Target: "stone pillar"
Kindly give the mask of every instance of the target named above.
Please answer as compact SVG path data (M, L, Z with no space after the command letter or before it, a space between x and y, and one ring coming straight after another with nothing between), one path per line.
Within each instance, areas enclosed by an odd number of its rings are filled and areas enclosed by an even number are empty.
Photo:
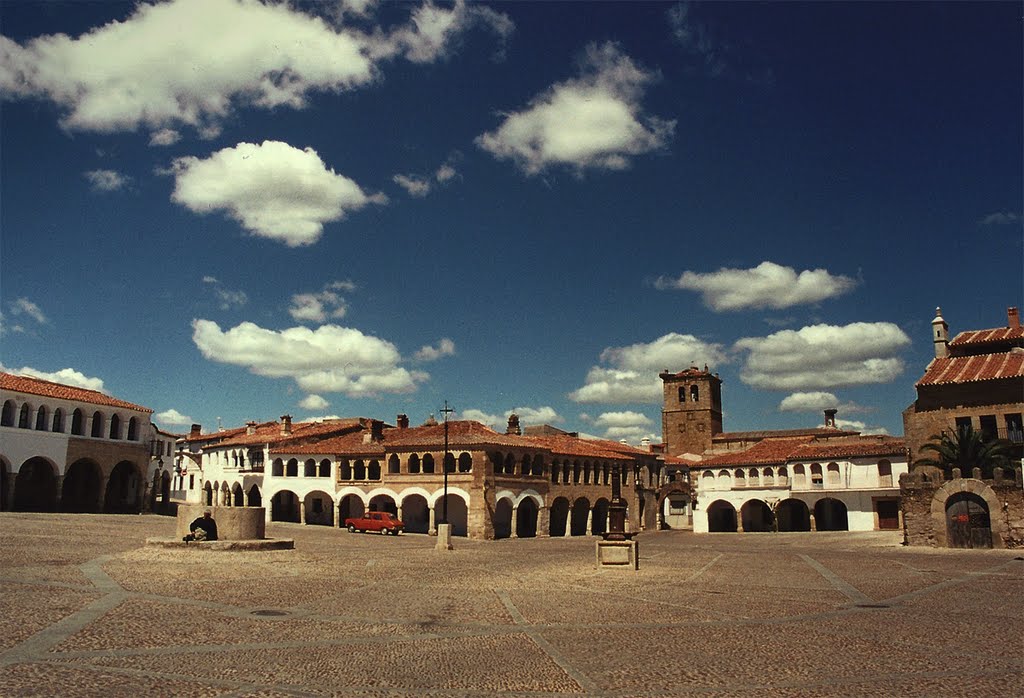
M429 508L429 535L437 535L436 522L436 513L435 506L431 505Z
M109 476L103 476L101 473L98 490L97 512L102 513L104 512L106 495L109 482Z
M809 514L810 530L813 531L817 531L817 528L815 516L812 509Z
M538 514L536 537L550 537L550 512L547 506L539 507Z
M571 537L572 506L570 506L566 514L564 537Z
M58 475L55 479L55 511L60 513L61 509L63 483L64 475ZM6 506L3 511L10 511L12 507ZM13 486L8 489L13 490Z
M396 515L398 519L404 521L403 516L403 508L401 504L397 504L397 511Z
M305 504L303 500L299 498L298 502L299 514L299 524L306 524L306 515Z
M510 526L511 524L511 538L518 538L518 506L514 506L512 510Z
M593 509L589 509L588 514L585 534L590 535L593 530Z
M334 503L332 500L332 527L338 528L340 523L340 503Z

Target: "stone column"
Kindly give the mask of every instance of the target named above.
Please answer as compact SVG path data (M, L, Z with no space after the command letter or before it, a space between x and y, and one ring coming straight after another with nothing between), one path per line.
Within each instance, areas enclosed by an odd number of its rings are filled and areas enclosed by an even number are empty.
M815 516L812 509L809 514L810 530L813 531L817 531L817 525L816 521Z
M536 537L550 537L550 519L549 521L550 513L548 507L544 506L539 508L538 513Z
M518 506L512 507L511 522L511 531L510 538L518 538Z
M572 509L571 505L566 514L564 537L570 537L571 535Z
M300 517L299 524L306 524L306 512L304 500L300 499L298 500L299 516Z
M429 508L429 535L436 535L437 533L435 517L436 517L435 510L435 506L431 505Z
M106 495L109 482L109 476L103 476L102 473L99 482L97 508L96 510L99 514L104 512Z
M332 500L332 527L338 528L340 523L340 503L334 503Z
M397 513L396 515L398 519L404 521L403 516L403 508L401 504L397 504Z
M592 534L593 528L593 509L589 509L588 512L585 535L589 535Z

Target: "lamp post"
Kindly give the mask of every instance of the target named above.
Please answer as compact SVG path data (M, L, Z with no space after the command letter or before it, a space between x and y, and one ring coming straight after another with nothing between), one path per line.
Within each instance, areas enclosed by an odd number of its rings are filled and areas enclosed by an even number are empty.
M448 524L448 468L449 446L449 415L454 411L445 400L444 408L440 410L444 417L444 452L442 468L443 470L443 489L442 524Z

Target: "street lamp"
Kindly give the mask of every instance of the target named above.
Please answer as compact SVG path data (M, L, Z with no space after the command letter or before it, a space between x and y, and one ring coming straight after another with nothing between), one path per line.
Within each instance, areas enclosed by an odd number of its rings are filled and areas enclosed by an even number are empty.
M444 408L440 410L444 417L444 453L442 465L443 473L443 489L442 524L448 524L448 471L449 449L449 415L454 411L445 400Z

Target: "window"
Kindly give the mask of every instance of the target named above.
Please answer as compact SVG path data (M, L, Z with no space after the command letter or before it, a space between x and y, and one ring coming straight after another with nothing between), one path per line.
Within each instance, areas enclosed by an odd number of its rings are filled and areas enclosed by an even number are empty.
M120 417L116 413L111 416L110 422L109 437L111 439L120 439Z
M697 385L691 385L690 388L690 398L691 402L699 402L699 389Z
M1006 438L1013 443L1024 443L1024 424L1022 424L1022 416L1019 412L1014 414L1008 414L1004 416L1006 427Z
M416 454L411 454L409 457L408 462L409 474L418 474L420 471L420 457Z
M36 431L47 431L47 414L45 406L40 406L37 411L35 427Z
M307 459L304 464L304 469L303 473L304 477L315 477L316 475L317 468L315 460L311 459Z
M989 439L997 437L997 421L995 415L983 415L979 417L980 429L984 438Z
M83 424L84 420L84 415L80 409L76 409L73 413L72 418L72 424L71 431L73 435L84 435L84 428Z
M127 439L133 441L138 440L138 423L135 417L131 417L128 423L128 428ZM169 450L168 453L169 456Z
M891 464L888 460L883 460L878 462L878 483L879 487L892 487L892 471Z
M93 437L103 437L104 417L102 413L98 411L96 411L93 416L91 435Z
M30 413L30 406L26 403L23 404L19 414L18 427L24 429L29 429Z
M431 454L428 453L423 455L421 466L422 464L422 473L434 473L434 460Z
M293 458L286 463L285 469L285 477L298 477L298 463L297 459Z
M63 433L64 429L64 417L63 412L59 407L54 411L52 423L52 431L54 432Z
M678 388L678 402L682 404L686 402L686 389L683 385Z
M0 418L0 425L5 426L14 426L15 403L10 400L6 400L3 406L2 413L2 418Z
M400 460L396 454L392 454L388 460L388 474L400 474Z
M812 489L819 489L823 488L823 479L821 465L816 463L811 465L811 485Z
M458 458L458 471L461 473L467 473L472 471L472 456L468 453L461 453ZM528 474L525 470L525 465L524 468L524 474Z
M967 428L972 427L971 417L957 417L955 420L955 427L957 431Z

